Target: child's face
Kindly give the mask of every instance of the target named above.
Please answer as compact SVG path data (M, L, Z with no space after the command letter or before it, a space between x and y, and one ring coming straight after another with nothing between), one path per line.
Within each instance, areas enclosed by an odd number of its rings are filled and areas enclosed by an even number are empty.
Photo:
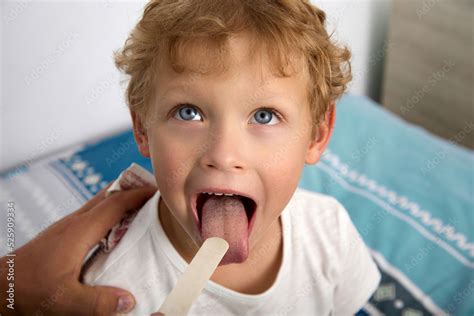
M163 65L158 77L157 104L149 113L154 119L147 127L144 134L139 134L140 123L137 116L133 114L135 136L142 154L151 158L158 186L164 203L159 212L168 212L175 225L179 223L188 235L176 233L174 237L181 240L176 243L189 243L189 236L200 245L202 240L192 207L192 196L204 188L213 187L240 191L254 198L257 205L247 247L235 249L241 256L224 257L223 263L242 262L259 241L269 238L265 234L278 224L278 217L289 201L297 186L305 162L311 164L316 163L327 144L332 130L334 116L332 109L326 116L326 120L317 130L316 139L310 139L312 123L307 98L307 74L300 70L298 74L288 78L272 76L269 65L254 64L252 56L246 56L247 39L243 37L233 37L230 46L236 67L232 67L227 75L214 75L204 76L186 72L178 75L169 65ZM283 116L280 120L276 114L262 107L273 108ZM230 236L240 240L247 244L246 236ZM237 233L229 225L225 226L229 234ZM170 234L178 230L169 229Z

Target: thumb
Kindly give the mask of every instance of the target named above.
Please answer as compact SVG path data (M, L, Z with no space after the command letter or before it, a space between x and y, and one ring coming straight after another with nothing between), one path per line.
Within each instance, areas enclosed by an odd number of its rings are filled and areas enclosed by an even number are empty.
M135 305L135 301L132 294L124 290L108 286L85 286L85 293L84 298L87 300L84 305L91 314L95 316L104 315L110 315L118 313L126 313L131 311Z

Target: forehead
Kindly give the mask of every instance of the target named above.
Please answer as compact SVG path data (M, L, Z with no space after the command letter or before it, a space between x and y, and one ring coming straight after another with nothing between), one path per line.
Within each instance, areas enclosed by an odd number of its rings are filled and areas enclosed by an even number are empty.
M176 71L172 65L168 56L159 60L156 82L156 88L159 95L163 96L168 93L191 92L195 90L206 90L210 84L224 85L231 82L236 88L246 86L246 91L253 91L254 97L293 97L302 93L306 96L309 79L306 64L302 58L290 58L284 71L290 75L286 77L278 73L274 63L270 61L269 56L265 51L252 51L249 35L234 35L229 37L223 59L218 59L223 55L216 55L212 49L198 45L190 45L189 52L182 62L187 66L182 72Z

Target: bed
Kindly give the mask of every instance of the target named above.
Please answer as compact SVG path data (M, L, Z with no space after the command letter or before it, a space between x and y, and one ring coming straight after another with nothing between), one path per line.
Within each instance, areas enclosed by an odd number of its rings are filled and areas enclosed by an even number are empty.
M337 103L336 126L329 147L318 164L305 166L299 185L303 188L335 196L347 209L351 218L368 247L382 274L382 280L377 290L358 315L474 315L474 222L473 218L474 152L433 135L421 128L404 121L366 97L347 95ZM16 218L16 242L19 247L53 222L76 209L108 183L133 162L137 163L151 171L151 162L138 153L131 130L127 129L105 138L63 150L47 157L5 171L0 174L0 199L3 206L10 201L15 202ZM0 237L1 254L6 254L4 233ZM26 210L36 210L32 215Z

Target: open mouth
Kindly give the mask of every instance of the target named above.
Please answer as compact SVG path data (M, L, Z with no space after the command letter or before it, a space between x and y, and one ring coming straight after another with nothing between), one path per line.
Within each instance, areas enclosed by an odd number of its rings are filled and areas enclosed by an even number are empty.
M248 197L236 194L232 195L238 198L241 200L246 212L248 224L249 235L255 218L255 212L257 207L256 202L252 199ZM195 207L197 213L198 219L198 225L201 233L202 227L202 207L205 202L210 196L209 194L205 193L200 193L197 195Z

